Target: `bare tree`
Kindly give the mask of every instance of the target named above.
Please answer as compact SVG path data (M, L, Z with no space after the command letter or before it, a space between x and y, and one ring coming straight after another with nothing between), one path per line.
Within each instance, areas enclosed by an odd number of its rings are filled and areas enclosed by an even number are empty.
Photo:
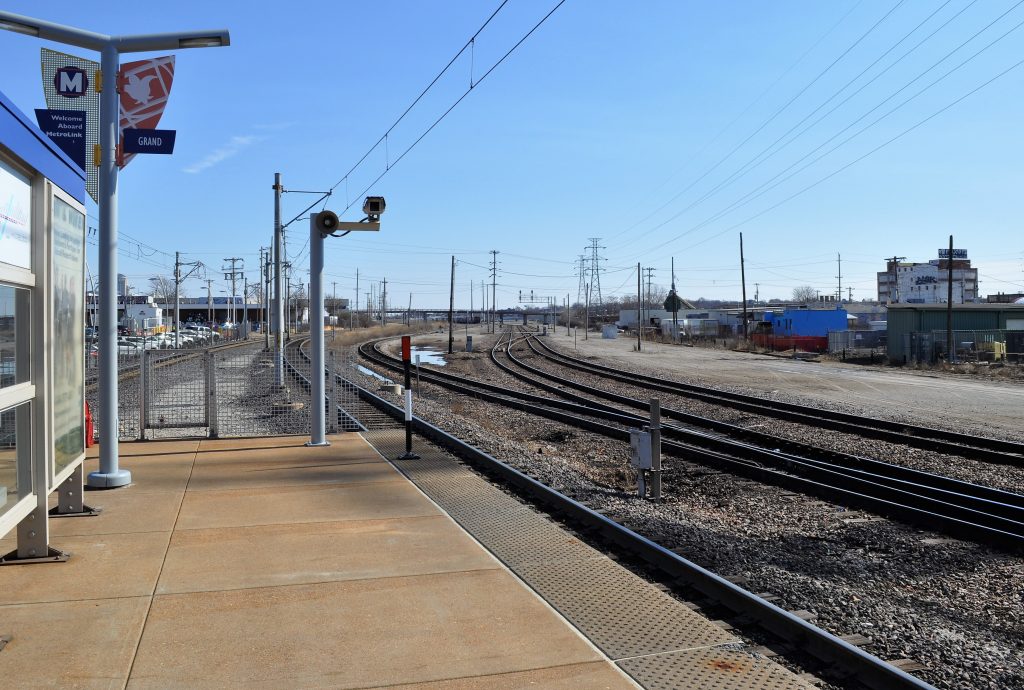
M150 278L150 294L156 302L164 305L173 304L175 293L175 284L173 279L165 276L155 276Z
M817 297L818 293L816 289L810 286L800 286L793 289L792 298L794 302L803 303L808 303L817 301Z

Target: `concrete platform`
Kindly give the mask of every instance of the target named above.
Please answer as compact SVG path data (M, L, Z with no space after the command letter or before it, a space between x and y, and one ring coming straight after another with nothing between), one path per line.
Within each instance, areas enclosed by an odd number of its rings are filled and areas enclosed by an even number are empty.
M597 689L646 688L808 688L804 682L770 661L742 649L735 638L472 473L438 449L422 444L423 460L393 464L382 457L401 445L401 432L374 433L334 436L329 447L308 448L301 437L123 443L121 464L132 471L134 483L125 488L87 493L87 503L104 509L100 516L52 520L51 545L73 553L69 562L0 567L0 633L13 639L0 653L0 671L18 687L131 688L393 688L451 690L506 688ZM15 547L11 537L0 541L5 552Z
M636 688L636 684L355 433L331 438L330 448L307 448L299 438L122 443L122 464L134 473L131 487L87 494L87 502L105 508L99 517L52 520L52 545L73 553L69 562L0 568L0 634L13 636L0 655L4 676L21 687L134 688L204 687L463 688L528 687L573 688ZM11 537L0 541L0 549L14 548Z

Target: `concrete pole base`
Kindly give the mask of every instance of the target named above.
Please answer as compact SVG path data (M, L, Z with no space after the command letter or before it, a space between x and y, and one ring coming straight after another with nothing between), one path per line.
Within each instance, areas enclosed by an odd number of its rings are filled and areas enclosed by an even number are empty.
M89 473L87 480L87 485L92 488L115 488L125 486L131 483L132 479L130 471L124 469L120 469L112 473L94 472Z

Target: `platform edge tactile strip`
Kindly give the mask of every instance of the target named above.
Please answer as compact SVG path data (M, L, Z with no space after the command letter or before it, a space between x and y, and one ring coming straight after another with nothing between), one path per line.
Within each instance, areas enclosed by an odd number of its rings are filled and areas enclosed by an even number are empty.
M736 638L562 529L539 512L513 498L461 464L455 457L417 437L415 450L423 459L394 462L404 473L469 532L613 659L736 642ZM405 440L401 430L363 433L365 438L387 457ZM523 508L512 513L480 509L492 500L499 506L514 501ZM459 495L473 495L476 506L470 509L451 501ZM438 473L437 466L446 463L462 472ZM458 492L442 486L450 482L461 484ZM545 535L541 545L532 540L538 535ZM666 628L672 630L668 637L660 633ZM542 554L532 555L530 550L542 550Z
M365 431L362 436L487 549L497 557L643 688L654 690L681 688L725 690L813 688L787 669L767 659L746 653L737 638L576 538L533 507L502 491L448 452L416 436L413 447L421 460L395 460L405 450L403 429ZM541 538L541 549L534 540Z
M788 670L765 657L731 647L718 646L709 648L690 650L625 659L616 661L617 665L647 690L813 690L814 686L805 682Z
M592 642L611 658L616 659L737 643L738 639L614 562L606 559L602 562L590 562L584 569L573 563L548 563L529 566L517 573L578 628L586 631Z

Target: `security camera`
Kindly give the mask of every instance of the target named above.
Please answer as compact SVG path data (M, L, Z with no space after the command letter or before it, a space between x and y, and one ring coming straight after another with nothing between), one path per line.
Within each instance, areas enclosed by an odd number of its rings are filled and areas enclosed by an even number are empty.
M363 213L372 220L377 220L379 217L385 210L386 205L384 197L374 196L367 196L364 202Z
M317 229L323 234L331 234L338 228L339 220L337 214L329 210L325 210L318 213L314 216L314 222Z

